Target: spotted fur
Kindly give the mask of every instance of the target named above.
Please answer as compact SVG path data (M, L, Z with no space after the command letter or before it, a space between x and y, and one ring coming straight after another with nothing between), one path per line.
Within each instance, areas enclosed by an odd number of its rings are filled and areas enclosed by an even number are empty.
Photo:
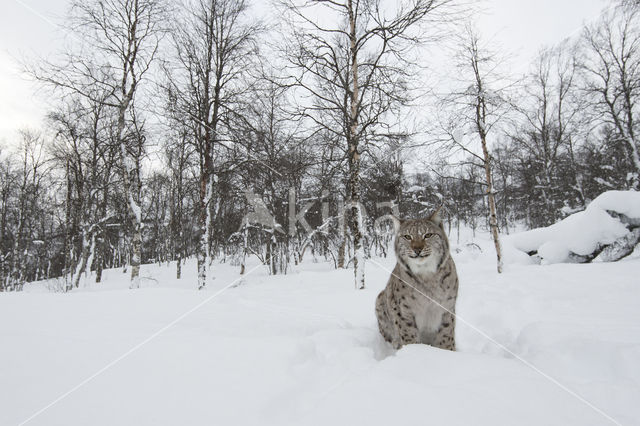
M381 335L397 349L406 344L419 343L428 344L442 349L455 350L455 309L458 287L458 278L454 262L450 255L448 241L437 211L428 218L413 220L398 221L395 241L396 265L386 287L378 296L376 303L376 313Z

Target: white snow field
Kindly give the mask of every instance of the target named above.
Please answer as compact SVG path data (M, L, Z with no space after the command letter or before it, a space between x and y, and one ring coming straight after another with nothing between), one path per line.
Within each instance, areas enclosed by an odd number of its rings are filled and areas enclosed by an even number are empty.
M640 424L640 259L636 254L617 263L534 265L508 265L504 274L497 275L489 242L483 254L466 251L455 255L460 278L457 338L459 352L453 353L422 345L410 345L396 352L378 335L373 299L386 283L394 258L367 261L367 290L354 291L352 270L334 271L328 263L306 263L287 276L268 276L262 266L248 272L240 285L218 293L238 278L238 267L215 265L215 278L207 291L195 291L195 266L187 263L185 271L193 274L180 281L173 279L175 266L146 265L142 270L142 289L127 290L128 277L119 270L106 271L106 280L66 294L48 292L49 283L29 284L23 293L0 294L0 425L368 425L573 425Z

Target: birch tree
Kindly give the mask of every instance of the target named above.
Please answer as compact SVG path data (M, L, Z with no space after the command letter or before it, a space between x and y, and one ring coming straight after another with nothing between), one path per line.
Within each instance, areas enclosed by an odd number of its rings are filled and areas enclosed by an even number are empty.
M17 180L17 174L15 173L12 158L6 156L6 150L0 149L0 291L8 290L10 284L7 279L10 272L9 261L9 255L11 248L10 239L8 238L10 230L10 214L13 210L11 205L12 197Z
M67 190L67 211L65 223L65 232L69 237L65 249L69 251L68 279L66 287L67 291L79 286L80 278L90 264L89 259L94 257L97 238L101 220L99 216L98 202L102 184L108 185L110 176L103 176L104 167L110 168L109 164L104 162L109 146L105 133L104 113L106 106L100 102L89 102L89 107L83 103L85 99L75 96L70 104L62 106L61 110L50 113L48 118L51 128L56 132L51 147L51 156L60 169L64 169L64 174L68 183ZM81 243L78 251L73 241L78 232Z
M131 111L136 95L154 60L164 31L165 6L163 0L90 0L72 2L69 30L78 46L61 54L58 63L47 62L42 66L30 67L29 71L40 81L63 93L79 95L114 109L116 114L116 121L113 139L119 151L119 161L122 172L122 188L133 224L131 240L131 288L138 288L141 257L142 221L139 186L131 179L141 173L138 169L139 159L131 158L131 152L140 152L127 144L133 139L127 135L127 122L134 116ZM95 93L108 93L108 98L96 98Z
M344 141L344 160L347 164L347 193L349 197L350 227L354 250L354 275L356 288L365 288L363 235L365 231L361 206L361 158L369 143L389 131L389 114L409 101L409 79L414 63L411 49L425 39L425 33L419 24L429 19L431 23L442 20L451 2L447 0L420 0L396 3L395 7L388 7L378 0L340 0L312 1L282 0L283 12L288 20L290 33L286 35L286 43L283 49L284 58L296 73L287 84L295 86L302 97L297 109L298 116L309 121L310 125L325 130Z
M248 4L243 0L199 0L182 4L187 11L181 16L172 34L174 51L174 57L167 68L168 92L175 101L174 118L178 118L190 131L193 144L199 157L200 202L198 207L199 223L199 241L197 253L198 289L206 287L208 269L211 261L213 213L217 211L215 195L216 171L214 167L216 151L224 148L223 116L232 114L247 86L246 79L256 57L256 37L260 29L258 24L250 20L247 14Z
M616 137L626 145L627 157L632 173L628 176L627 183L633 189L640 190L640 127L638 118L640 113L640 9L635 2L622 2L622 4L610 11L605 11L598 22L585 28L582 36L583 60L580 66L584 80L583 87L586 93L591 96L597 119L602 123L614 129Z
M193 147L187 143L188 134L180 129L166 148L165 157L166 163L170 171L171 190L170 195L170 213L171 240L172 254L176 261L176 278L180 279L182 275L182 263L187 255L186 239L185 230L190 230L185 224L186 221L190 225L191 221L185 213L187 209L188 178L187 173L192 166L193 158Z
M575 154L575 144L583 126L585 104L577 94L576 61L575 53L572 49L564 46L542 50L534 62L532 71L528 77L519 104L513 107L520 113L518 122L512 131L507 133L518 149L515 154L530 166L533 181L528 189L528 195L533 207L542 210L536 216L544 220L541 222L534 222L533 226L546 226L554 223L560 218L561 210L565 203L570 203L571 207L585 208L585 196L581 180L577 175ZM572 176L568 182L566 176Z
M502 253L499 235L495 192L492 174L492 157L490 153L489 138L496 131L496 127L501 123L509 110L508 91L510 84L499 72L500 60L487 47L475 29L467 25L463 36L459 38L457 52L455 58L455 68L458 75L458 88L453 90L442 102L443 109L447 111L444 128L446 134L445 139L448 145L460 149L465 155L470 157L472 163L484 171L485 192L487 199L489 229L495 246L498 273L502 272Z
M29 130L20 130L20 143L18 151L19 159L16 181L17 186L15 212L15 223L12 234L13 244L10 254L10 268L6 278L5 289L12 291L22 290L23 286L27 279L27 267L30 245L33 241L32 234L34 223L38 220L40 196L45 176L48 172L47 161L44 148L44 139L40 133Z

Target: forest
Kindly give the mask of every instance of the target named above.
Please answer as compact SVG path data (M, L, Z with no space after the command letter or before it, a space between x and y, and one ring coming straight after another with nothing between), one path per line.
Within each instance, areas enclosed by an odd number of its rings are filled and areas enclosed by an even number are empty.
M353 268L356 288L365 288L364 259L392 254L390 214L420 218L439 208L452 241L461 227L492 231L500 267L499 235L546 226L583 209L604 190L640 190L640 1L609 1L600 16L566 41L541 49L525 76L510 72L509 58L474 26L474 5L454 0L417 0L393 3L376 0L280 0L270 4L280 21L262 21L259 6L244 0L73 0L66 23L67 47L46 58L32 58L23 64L25 73L38 82L52 102L41 127L24 129L0 151L0 291L20 291L27 282L58 277L62 293L79 286L81 276L92 270L98 283L105 268L121 268L130 276L132 289L140 286L140 264L172 262L178 279L185 259L197 258L198 279L193 288L206 288L219 261L235 265L241 275L250 256L256 258L274 274L284 274L305 258L324 259L337 268ZM450 73L433 79L444 62Z

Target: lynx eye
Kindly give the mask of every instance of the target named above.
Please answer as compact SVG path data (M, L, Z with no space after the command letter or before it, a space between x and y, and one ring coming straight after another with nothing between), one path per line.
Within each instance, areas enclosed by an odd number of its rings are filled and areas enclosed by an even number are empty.
M407 240L411 240L412 239L411 235L405 234L403 237Z
M436 234L432 233L427 233L424 235L424 239L428 239L434 236Z

